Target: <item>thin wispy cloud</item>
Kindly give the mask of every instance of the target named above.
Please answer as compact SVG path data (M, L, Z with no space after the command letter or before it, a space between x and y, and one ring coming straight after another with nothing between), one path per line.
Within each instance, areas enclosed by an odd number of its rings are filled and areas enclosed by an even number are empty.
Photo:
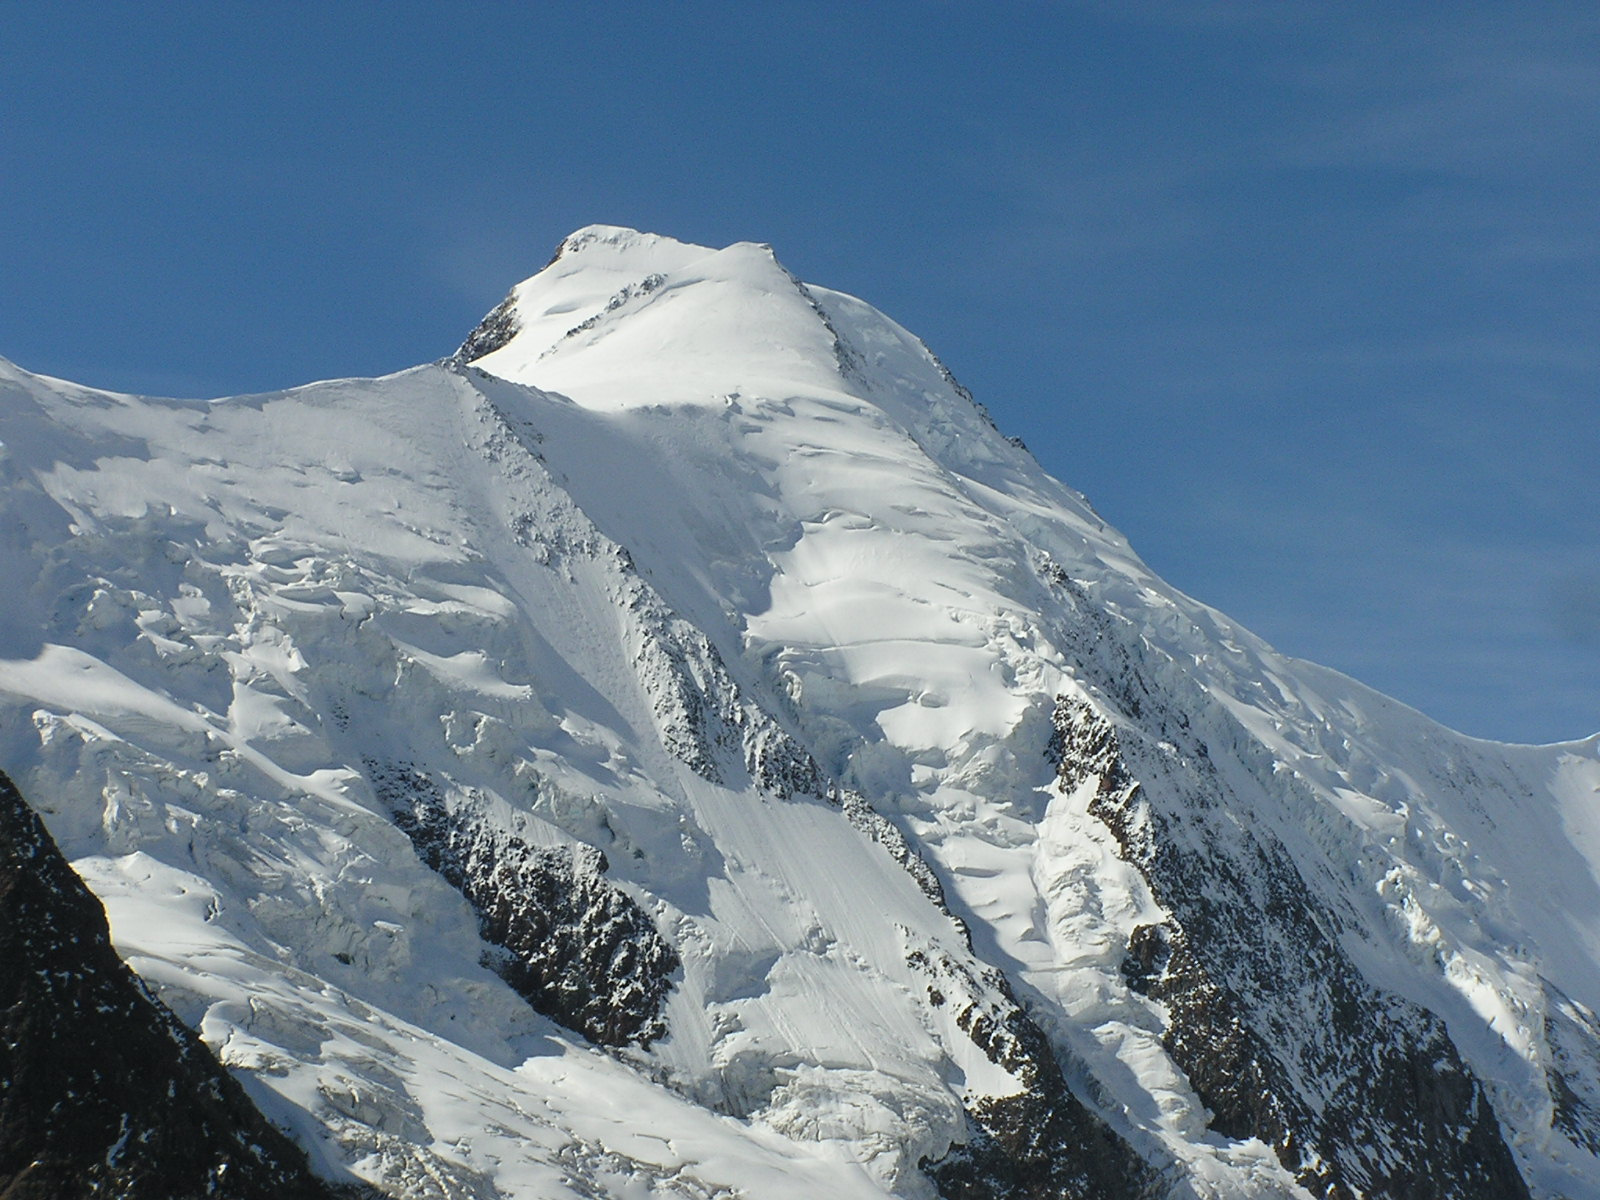
M1399 12L1378 23L1330 14L1315 51L1296 66L1281 68L1285 80L1325 103L1279 145L1284 160L1303 164L1384 166L1410 173L1437 172L1479 179L1507 178L1539 164L1572 165L1572 155L1590 156L1600 120L1593 98L1600 93L1600 15L1593 10L1462 6L1447 20Z

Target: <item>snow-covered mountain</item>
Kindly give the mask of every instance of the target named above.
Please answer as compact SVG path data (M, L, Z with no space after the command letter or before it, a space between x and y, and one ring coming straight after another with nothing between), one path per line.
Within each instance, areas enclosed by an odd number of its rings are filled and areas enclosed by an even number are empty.
M1600 1197L1600 740L1532 748L1468 740L1338 674L1289 658L1149 573L1121 536L1005 436L916 338L860 300L798 281L760 244L714 250L598 225L576 233L445 361L389 376L202 403L109 394L0 365L0 763L107 911L120 955L332 1182L404 1198L739 1197Z

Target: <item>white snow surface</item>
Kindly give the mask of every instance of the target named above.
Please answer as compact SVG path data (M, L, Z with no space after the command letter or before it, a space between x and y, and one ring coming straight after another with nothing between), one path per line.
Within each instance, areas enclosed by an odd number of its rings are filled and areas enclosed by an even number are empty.
M1088 807L1090 784L1064 794L1045 755L1056 697L1080 697L1123 728L1133 721L1083 673L1054 573L1080 587L1255 798L1239 819L1274 829L1306 876L1364 918L1345 946L1370 979L1438 1012L1496 1104L1520 1167L1540 1197L1600 1195L1600 1161L1552 1127L1548 990L1600 1011L1600 740L1531 748L1468 740L1338 674L1287 657L1152 575L1119 534L994 427L915 337L859 299L799 283L759 244L713 249L598 225L570 236L551 266L513 290L516 336L477 362L210 402L126 397L32 375L0 360L0 760L107 908L119 950L329 1172L411 1196L931 1197L917 1164L966 1136L961 1101L1017 1089L928 998L907 951L926 945L1003 968L1069 1066L1069 1081L1142 1153L1171 1164L1174 1196L1302 1196L1266 1147L1208 1134L1204 1109L1161 1045L1161 1007L1128 990L1119 969L1131 930L1163 914ZM485 965L474 913L415 853L366 782L369 762L414 764L535 845L594 844L684 960L665 1015L670 1035L647 1050L604 1053L532 1011ZM903 832L936 872L974 947L888 854L822 798L767 793L730 756L717 783L684 763L661 645L689 629L705 639L687 667L701 686L733 692L746 738L790 736Z

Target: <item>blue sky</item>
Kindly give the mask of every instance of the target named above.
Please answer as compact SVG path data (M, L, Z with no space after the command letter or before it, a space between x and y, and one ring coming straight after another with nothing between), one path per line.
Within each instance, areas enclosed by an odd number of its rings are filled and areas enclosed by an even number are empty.
M30 369L124 390L200 396L272 389L320 377L382 373L443 355L572 228L603 220L707 243L766 240L801 277L863 296L924 337L996 416L1056 474L1085 492L1160 573L1293 653L1339 668L1471 734L1527 741L1600 731L1600 15L1592 4L1134 3L1097 4L217 5L5 4L0 16L0 353Z

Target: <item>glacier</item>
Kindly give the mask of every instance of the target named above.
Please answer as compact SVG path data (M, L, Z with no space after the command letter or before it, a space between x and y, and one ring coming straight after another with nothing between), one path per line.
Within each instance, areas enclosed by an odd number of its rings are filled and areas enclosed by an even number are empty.
M35 375L0 359L0 763L107 913L116 950L331 1182L399 1197L1338 1197L1600 1197L1600 738L1539 747L1470 740L1334 672L1290 658L1155 576L1079 494L1050 477L914 336L861 300L798 280L758 243L717 250L613 226L577 231L446 360L390 375L205 402L125 396Z

